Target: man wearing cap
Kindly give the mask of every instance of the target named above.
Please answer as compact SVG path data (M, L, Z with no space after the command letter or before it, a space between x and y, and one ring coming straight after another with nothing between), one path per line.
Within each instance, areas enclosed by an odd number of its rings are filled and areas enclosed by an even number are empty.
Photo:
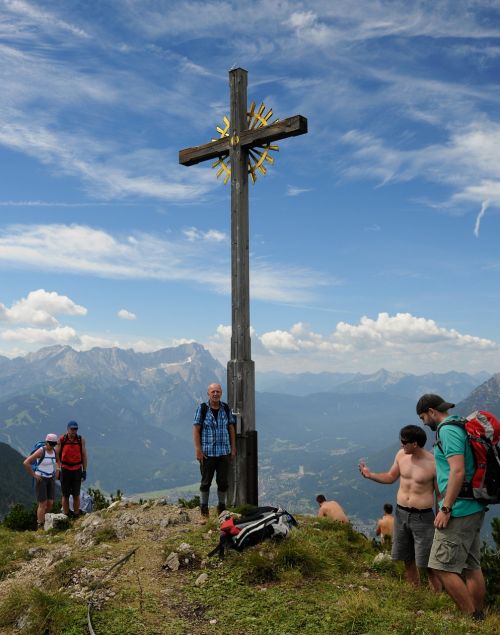
M427 570L430 589L437 591L441 591L441 585L435 573L427 567L434 536L434 495L436 488L436 476L434 459L431 453L424 448L427 438L425 431L417 425L407 425L402 428L399 435L402 447L396 454L393 465L387 472L379 473L372 472L364 462L360 462L359 469L363 477L384 484L393 484L398 478L400 482L397 498L392 547L392 560L404 560L406 580L416 586L420 585L419 568Z
M37 509L37 529L43 529L45 520L45 515L52 510L54 501L55 487L55 480L58 475L59 470L57 466L57 457L55 449L58 442L58 438L56 434L48 433L45 439L45 445L39 448L24 460L23 464L26 470L35 480L36 485Z
M82 436L78 435L78 423L75 421L70 421L67 426L67 433L60 436L57 451L61 467L61 478L62 504L63 512L68 516L72 515L76 516L80 516L80 496L81 482L86 480L87 460L87 456L85 440ZM69 503L69 496L73 495L73 513L70 512Z
M465 481L469 481L475 471L475 461L464 429L459 425L453 425L460 417L450 416L447 411L455 406L436 394L424 394L417 402L416 411L422 422L435 432L438 442L434 448L438 486L441 493L440 509L434 521L435 531L428 567L436 571L445 589L462 611L476 619L484 619L485 584L480 565L480 532L485 512L485 505L473 499L461 498L460 491Z

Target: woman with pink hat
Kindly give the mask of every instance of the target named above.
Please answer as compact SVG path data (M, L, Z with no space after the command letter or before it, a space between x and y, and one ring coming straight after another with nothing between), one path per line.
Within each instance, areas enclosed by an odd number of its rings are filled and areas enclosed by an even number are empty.
M24 460L23 464L27 472L35 479L36 487L36 493L38 505L37 512L37 529L43 529L45 520L45 514L51 511L54 501L56 475L59 470L57 463L56 447L58 442L58 438L56 434L48 433L45 439L45 444L37 449Z

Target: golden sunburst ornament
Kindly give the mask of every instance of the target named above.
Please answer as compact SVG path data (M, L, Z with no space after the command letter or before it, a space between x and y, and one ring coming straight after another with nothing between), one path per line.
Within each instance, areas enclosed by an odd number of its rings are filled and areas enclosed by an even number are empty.
M250 148L248 152L248 172L254 184L257 179L257 171L263 176L267 173L266 163L273 164L275 159L269 153L279 151L279 147L274 144L264 144ZM273 113L272 108L267 111L263 102L256 111L256 105L253 101L247 114L247 123L249 131L264 126L268 126ZM216 174L217 178L223 176L224 185L229 181L231 174L229 155L228 153L217 159L212 165L212 168L217 168ZM215 128L219 134L219 139L229 136L230 126L230 121L228 117L224 116L222 125ZM271 123L275 123L280 120L276 119Z

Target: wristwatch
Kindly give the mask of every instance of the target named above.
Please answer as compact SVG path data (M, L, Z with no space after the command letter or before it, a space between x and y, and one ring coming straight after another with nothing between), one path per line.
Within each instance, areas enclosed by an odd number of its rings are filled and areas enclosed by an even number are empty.
M453 508L449 507L443 505L440 510L442 513L449 514L451 513L452 509Z

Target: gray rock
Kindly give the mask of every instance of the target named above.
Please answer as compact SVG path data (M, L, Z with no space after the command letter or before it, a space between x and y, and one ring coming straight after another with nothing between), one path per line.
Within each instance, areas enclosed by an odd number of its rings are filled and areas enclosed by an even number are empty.
M173 571L177 571L180 567L180 563L178 554L175 552L171 552L167 558L163 566L163 568L168 568Z
M53 529L58 530L64 530L69 528L69 521L68 517L64 514L56 514L48 513L45 516L44 530L49 530Z
M199 575L195 582L196 587L197 586L201 586L205 584L208 580L209 577L207 573L203 573Z

